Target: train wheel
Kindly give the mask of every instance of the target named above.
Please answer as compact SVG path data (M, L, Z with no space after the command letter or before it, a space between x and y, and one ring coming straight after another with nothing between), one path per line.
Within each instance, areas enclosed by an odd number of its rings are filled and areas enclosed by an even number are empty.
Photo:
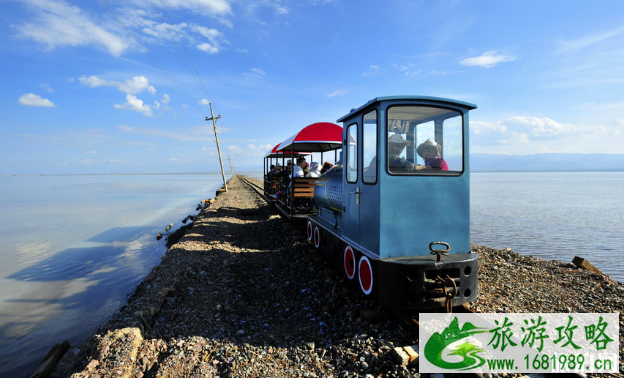
M369 260L366 256L360 258L358 266L358 274L360 286L363 292L367 295L371 293L373 286L373 275L372 268L371 264Z
M308 221L307 226L307 240L310 241L312 240L313 236L313 230L312 225L310 221Z
M344 268L348 278L353 279L355 275L355 258L354 253L351 247L347 246L345 249L344 254Z
M315 248L319 248L320 242L320 233L318 227L315 227L314 230L314 234L313 236Z

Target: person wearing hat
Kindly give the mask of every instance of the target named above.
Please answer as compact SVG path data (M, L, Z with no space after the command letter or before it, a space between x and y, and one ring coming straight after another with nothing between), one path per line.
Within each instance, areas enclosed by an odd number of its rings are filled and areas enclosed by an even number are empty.
M418 166L417 170L427 169L428 170L434 169L439 170L446 171L448 170L448 166L445 160L439 156L440 152L440 145L431 139L427 139L426 141L419 145L416 151L419 156L423 158L425 164L422 166Z
M410 146L411 142L404 139L399 133L391 135L388 139L388 165L391 173L402 173L412 171L422 171L431 170L435 168L448 171L448 167L443 159L438 156L439 152L439 146L434 140L429 139L420 145L417 150L418 154L423 157L419 150L426 154L425 165L414 164L401 155L406 146ZM376 166L376 156L364 171L364 175L370 178L374 177ZM436 152L430 151L430 147L432 147Z
M320 174L323 174L330 170L333 166L329 161L326 161L323 165L322 170L321 168Z
M417 170L417 165L408 161L405 157L400 157L405 147L411 145L411 142L406 140L399 134L393 134L388 139L388 165L391 173L396 173L400 170L401 172ZM369 164L364 170L364 175L367 180L374 180L376 169L376 165L377 157L374 157Z

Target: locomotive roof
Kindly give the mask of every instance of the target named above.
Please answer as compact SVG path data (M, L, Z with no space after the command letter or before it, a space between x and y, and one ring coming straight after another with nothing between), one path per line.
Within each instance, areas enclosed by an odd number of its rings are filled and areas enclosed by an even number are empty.
M342 127L333 123L325 122L318 122L305 127L296 134L285 140L277 146L277 151L289 151L296 147L299 150L313 152L323 152L338 149L342 147Z
M431 104L436 103L440 105L447 105L464 107L470 110L477 108L475 104L446 98L427 96L421 96L413 95L411 96L387 96L374 98L358 108L354 108L346 115L338 119L337 122L341 122L353 115L362 111L366 108L383 101L412 100L419 101L423 101Z

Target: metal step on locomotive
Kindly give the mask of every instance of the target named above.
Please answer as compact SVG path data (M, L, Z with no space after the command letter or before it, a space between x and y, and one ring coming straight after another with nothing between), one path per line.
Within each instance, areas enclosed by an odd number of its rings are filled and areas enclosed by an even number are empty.
M474 104L443 98L420 96L391 96L376 98L338 119L344 127L329 123L312 124L278 145L265 156L265 197L274 198L277 208L291 221L305 220L308 239L353 282L367 295L373 295L379 304L396 309L419 310L458 306L476 299L478 265L477 254L470 251L470 214L469 111L476 108ZM268 175L269 164L303 156L334 151L337 163L332 169L316 179L290 177L288 185Z

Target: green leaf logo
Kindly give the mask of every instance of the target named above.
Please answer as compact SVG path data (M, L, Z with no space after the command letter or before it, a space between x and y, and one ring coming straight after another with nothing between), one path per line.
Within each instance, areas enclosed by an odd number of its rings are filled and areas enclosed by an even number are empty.
M467 321L460 330L457 317L455 317L447 328L441 334L436 332L430 337L425 346L424 353L426 359L437 367L455 370L465 370L477 368L485 364L485 360L477 354L484 350L469 342L466 342L451 350L449 355L455 355L463 357L463 360L459 362L450 362L446 361L442 358L442 354L448 346L462 339L475 334L488 332L489 329L476 327Z

